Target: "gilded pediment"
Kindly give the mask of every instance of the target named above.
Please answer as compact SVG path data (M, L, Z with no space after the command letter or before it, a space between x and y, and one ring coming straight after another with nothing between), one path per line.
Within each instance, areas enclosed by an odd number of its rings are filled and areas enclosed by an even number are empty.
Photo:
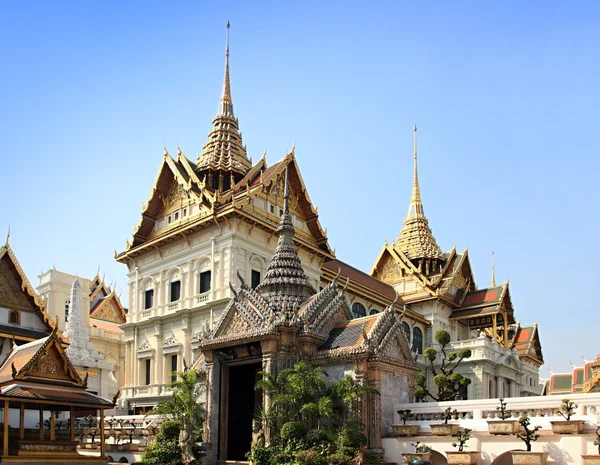
M35 308L34 304L30 296L26 295L26 291L22 287L18 276L8 259L8 255L5 255L0 262L0 306L8 308L13 308L34 310Z

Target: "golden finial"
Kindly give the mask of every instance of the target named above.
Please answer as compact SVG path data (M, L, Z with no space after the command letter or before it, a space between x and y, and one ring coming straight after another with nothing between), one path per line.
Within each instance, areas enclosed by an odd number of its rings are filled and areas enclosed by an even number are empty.
M232 102L230 85L229 64L229 37L230 25L229 20L226 25L227 30L226 37L226 57L224 79L222 95L221 100L219 107L219 114L226 116L233 116L233 107Z
M6 244L8 247L11 231L10 226L9 224L6 238L5 246Z
M418 126L414 125L414 169L413 184L413 188L411 202L421 203L420 192L418 182L417 156L417 127Z
M290 154L295 154L295 152L296 142L294 141L291 149L289 153Z
M496 287L495 272L494 253L493 249L492 252L492 274L491 287Z
M167 157L169 155L166 147L166 143L163 143L163 153L164 157Z

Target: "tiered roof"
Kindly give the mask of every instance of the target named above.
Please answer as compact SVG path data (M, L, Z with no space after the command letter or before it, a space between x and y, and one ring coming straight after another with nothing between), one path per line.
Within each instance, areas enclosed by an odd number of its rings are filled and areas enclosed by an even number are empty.
M411 260L416 259L430 258L443 259L443 254L436 242L424 213L424 209L421 199L418 180L417 157L417 146L416 139L417 129L415 124L414 131L414 162L412 194L408 212L399 236L394 245L396 249L400 251Z
M247 156L246 149L242 142L242 137L237 119L234 115L231 93L229 66L229 30L230 26L228 21L227 26L226 57L224 79L222 94L217 113L213 120L213 125L208 140L204 145L202 153L198 156L197 167L201 170L220 170L245 175L252 165Z
M278 243L271 262L262 281L256 289L269 303L273 311L278 311L286 307L297 308L307 299L314 294L315 290L305 274L293 240L294 230L289 209L289 194L288 171L287 168L285 173L284 204L283 212L280 223L276 231L279 236Z

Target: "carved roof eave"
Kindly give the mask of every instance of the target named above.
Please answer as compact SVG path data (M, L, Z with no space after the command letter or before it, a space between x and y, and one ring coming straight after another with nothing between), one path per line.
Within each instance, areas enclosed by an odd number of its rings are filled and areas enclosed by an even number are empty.
M66 354L62 344L60 342L59 335L54 328L52 332L38 350L30 359L12 378L16 380L23 380L29 373L35 364L43 354L47 353L50 349L51 345L54 345L65 363L67 372L73 379L70 381L83 388L84 383L72 364L70 360Z
M215 337L204 341L199 344L198 347L201 351L214 350L222 348L230 347L233 345L245 344L273 338L279 337L279 333L274 329L248 331L231 335Z
M313 362L318 362L321 366L331 364L336 364L340 363L362 361L366 359L369 365L373 368L373 365L382 364L381 367L391 366L400 367L415 374L420 372L420 368L410 362L402 361L388 357L382 354L374 354L371 350L364 347L347 349L346 348L338 349L321 350L309 358Z
M99 291L104 291L106 295L110 294L109 290L104 281L100 281L97 285L96 287L93 291L89 296L90 301L93 301L96 296L101 292Z
M213 214L205 216L193 222L179 225L168 230L162 234L135 246L131 246L124 251L114 256L116 260L122 262L144 253L149 247L154 248L161 245L163 241L171 242L180 239L182 234L192 234L196 232L198 227L202 228L208 224L212 225L218 220L231 216L238 216L249 220L266 230L273 233L277 227L277 223L272 223L253 215L249 212L244 210L243 206L247 199L248 191L250 194L262 189L265 184L271 182L285 171L285 166L292 163L302 189L302 200L306 202L305 208L310 209L313 217L307 218L307 227L314 223L319 233L317 237L310 233L316 239L314 244L306 241L296 233L294 239L298 246L303 247L320 255L324 255L331 258L336 258L329 244L325 232L319 222L317 209L311 203L293 153L291 151L278 165L274 171L260 184L252 187L248 190L240 189L235 195L235 202L231 202L232 189L223 194L221 200L227 199L229 202L213 209ZM178 170L174 168L172 158L167 153L156 178L148 201L142 213L142 221L144 221L144 215L150 207L150 203L157 193L156 186L166 164L177 179L179 175ZM266 162L262 159L254 166L258 167L254 174L260 171L260 167L266 167ZM201 192L203 196L214 196L206 189ZM141 228L141 220L136 229L136 233ZM235 186L238 186L245 181L243 180ZM192 190L191 195L197 195ZM253 179L248 178L248 183ZM254 168L249 173L253 172Z
M167 168L176 182L184 188L192 198L199 202L206 199L207 206L212 206L215 201L214 194L204 188L204 183L198 179L193 170L188 159L184 155L178 156L177 162L165 151L164 157L154 181L153 186L147 200L143 205L140 222L134 227L133 238L133 243L138 237L140 229L145 221L155 221L155 216L149 211L151 208L156 196L159 192L158 185ZM188 181L183 177L179 169L176 165L178 161L189 176ZM125 252L119 254L114 258L119 259L134 247L128 242ZM140 240L145 240L141 237Z
M452 275L450 273L447 277L446 273L450 271L449 268L452 261L456 254L456 245L448 252L448 256L442 269L440 274L432 281L432 286L438 287L443 280L451 278Z
M295 157L295 151L293 148L283 159L276 163L270 168L274 169L262 180L262 185L269 186L283 175L289 165L290 169L289 172L297 175L301 196L298 203L302 203L304 211L302 212L306 219L306 223L309 230L313 225L316 229L317 233L312 236L320 236L322 240L319 245L325 246L325 251L333 256L335 255L328 243L326 234L320 223L318 215L318 210L311 201L305 184ZM263 163L262 159L257 163ZM259 183L255 188L261 186Z
M21 288L28 296L32 301L35 309L35 313L39 316L43 323L46 324L51 331L55 330L56 324L45 310L45 302L42 302L38 295L29 281L17 258L7 241L0 249L0 260L6 255L11 261L21 281ZM64 344L68 343L62 334L58 334L58 339Z
M126 314L124 308L121 303L119 298L116 294L115 290L114 290L104 298L98 307L96 307L90 315L90 318L96 318L101 320L103 319L96 316L110 301L114 301L116 305L121 318L126 323Z

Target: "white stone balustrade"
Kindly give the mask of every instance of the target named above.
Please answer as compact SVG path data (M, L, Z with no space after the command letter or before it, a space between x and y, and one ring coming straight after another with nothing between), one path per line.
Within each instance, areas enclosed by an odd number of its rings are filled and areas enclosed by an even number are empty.
M445 452L455 450L452 446L454 438L450 437L432 436L429 424L442 422L442 413L449 407L458 412L458 420L450 420L450 423L458 423L462 427L472 429L468 450L481 452L480 465L493 465L510 463L510 458L505 455L509 450L524 450L525 444L515 436L493 436L488 433L487 419L497 419L499 413L496 409L499 405L498 399L396 404L394 415L395 423L402 423L396 410L411 409L411 417L406 424L418 424L420 428L419 437L391 437L389 431L383 433L389 435L383 439L386 460L390 462L402 463L402 453L415 450L411 445L417 441L428 444L435 452L432 463L445 463ZM533 443L533 451L549 451L550 463L558 465L577 465L582 463L581 454L596 454L598 450L593 444L595 430L600 423L600 393L506 398L506 408L512 419L517 419L526 412L530 417L532 426L541 426L540 439ZM578 435L557 435L552 432L550 421L565 419L557 413L564 397L574 401L578 406L572 420L585 420L584 434Z

